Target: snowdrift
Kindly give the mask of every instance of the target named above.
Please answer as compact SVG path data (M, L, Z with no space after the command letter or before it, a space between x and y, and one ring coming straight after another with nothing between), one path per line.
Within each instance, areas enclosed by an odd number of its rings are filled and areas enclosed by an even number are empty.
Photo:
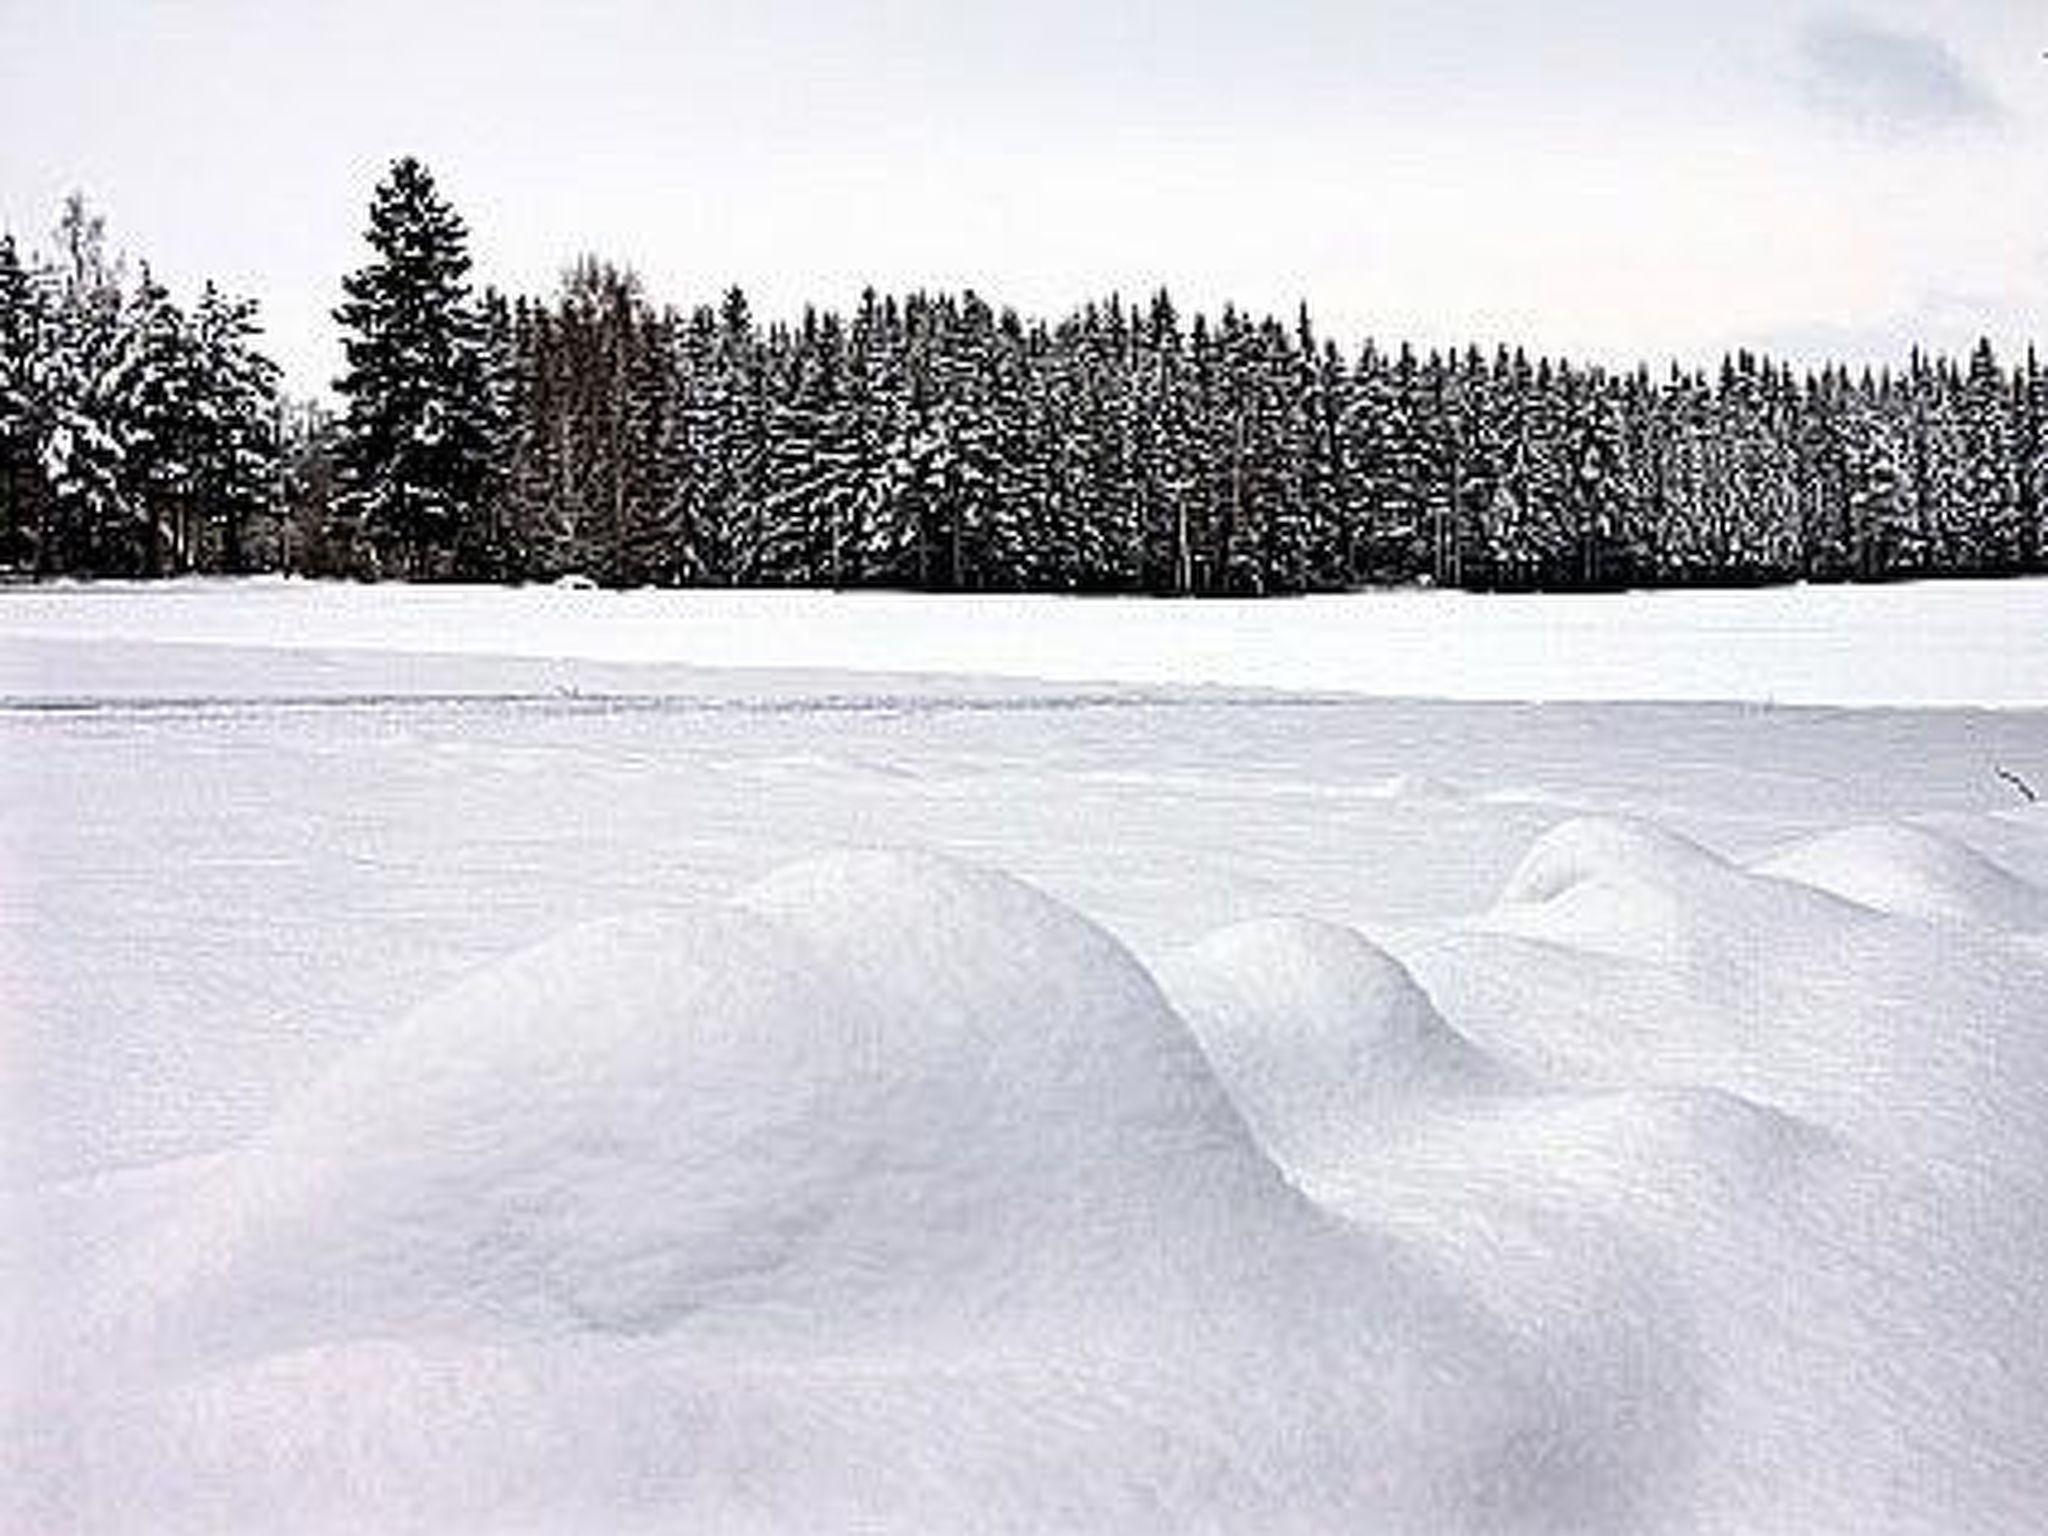
M1513 1078L1449 1027L1399 962L1351 929L1303 919L1270 919L1234 926L1167 960L1158 974L1268 1152L1303 1187L1314 1193L1415 1120L1441 1107L1505 1091Z
M2024 931L2048 930L2048 895L1965 843L1924 828L1896 823L1852 827L1807 841L1760 866L1764 872L1824 890L1879 911L1965 925Z
M1506 1111L1473 1115L1346 1192L1346 1208L1384 1221L1403 1208L1432 1223L1452 1204L1451 1178L1525 1222L1532 1270L1508 1281L1475 1264L1471 1282L1541 1331L1557 1293L1589 1298L1640 1347L1687 1360L1702 1458L1694 1499L1712 1529L2026 1529L2048 1506L2042 1411L2048 1400L2048 1330L2028 1295L2048 1264L2040 1217L2048 1207L2047 1041L2048 973L2036 953L1962 913L1955 892L1995 892L2002 915L2032 899L2022 881L1906 828L1820 841L1805 856L1747 870L1654 826L1598 820L1567 823L1538 840L1491 913L1408 954L1447 1017L1495 1058L1553 1086ZM1902 919L1782 875L1859 875L1858 890L1931 890L1930 865L1950 893L1943 924Z
M483 972L366 1043L190 1196L108 1279L98 1317L72 1347L101 1358L107 1404L52 1448L25 1518L38 1528L220 1529L433 1529L476 1522L568 1528L1142 1529L1191 1521L1232 1528L1496 1529L1511 1508L1621 1511L1604 1436L1582 1440L1540 1358L1520 1349L1397 1240L1331 1218L1292 1191L1255 1145L1197 1045L1137 962L1092 924L1010 879L925 858L868 855L789 869L725 905L586 926Z
M2048 1332L2035 1293L2048 1264L2048 966L2023 931L2042 893L1963 847L1901 829L1822 841L1752 870L1647 823L1567 822L1537 841L1492 910L1449 930L1381 936L1297 917L1236 924L1148 968L1087 918L1009 877L924 855L848 855L791 866L729 900L586 924L485 969L363 1042L235 1152L151 1187L146 1217L111 1186L79 1237L74 1282L24 1344L19 1470L0 1483L0 1524L30 1530L1483 1531L2038 1530L2048 1513Z

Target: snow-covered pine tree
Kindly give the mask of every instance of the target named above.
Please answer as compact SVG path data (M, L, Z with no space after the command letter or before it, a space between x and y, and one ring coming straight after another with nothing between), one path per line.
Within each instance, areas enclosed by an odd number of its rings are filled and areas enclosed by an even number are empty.
M226 295L208 281L191 316L189 354L195 373L185 398L191 415L192 466L204 561L208 567L236 575L274 562L257 554L257 524L273 524L278 512L281 436L277 366L254 346L260 331L255 300Z
M724 531L719 453L723 419L719 403L719 324L717 312L709 305L697 305L678 330L671 372L676 405L670 421L667 451L682 471L674 510L677 535L671 559L679 578L692 584L710 584L723 579Z
M493 287L484 292L479 307L486 390L493 430L489 447L482 515L475 520L456 562L462 570L500 581L517 581L529 573L530 553L520 535L520 488L532 444L532 363L530 315L525 299L515 303Z
M885 475L889 490L881 515L869 526L876 567L885 581L932 591L945 568L943 491L946 472L947 440L935 356L937 321L931 296L915 292L898 309L893 303L883 306L883 321L888 338L890 415Z
M1837 580L1853 573L1852 540L1844 424L1849 386L1846 374L1836 367L1806 377L1797 410L1796 473L1801 524L1802 575L1808 579Z
M1209 477L1214 508L1212 566L1216 595L1256 595L1264 591L1267 552L1266 509L1259 486L1264 457L1261 433L1266 417L1258 324L1226 304L1217 331L1217 369L1209 419Z
M1369 582L1386 582L1409 568L1422 512L1417 495L1419 447L1408 396L1396 367L1369 341L1359 355L1342 429L1346 456L1354 467L1357 489L1348 520L1352 526L1350 565L1359 579Z
M1034 373L1022 323L1013 311L995 312L971 290L950 304L942 388L957 402L948 424L949 523L959 533L959 584L978 589L1069 585L1050 557L1034 572L1036 558L1056 556L1056 546L1045 539L1039 522L1045 502L1043 440L1038 421L1047 405L1042 378Z
M675 551L682 540L685 482L689 472L680 452L679 419L682 413L680 376L675 366L683 320L672 307L656 310L643 302L635 317L625 373L627 400L625 440L630 457L628 530L629 547L621 578L639 583L672 584L677 580Z
M1667 505L1665 422L1659 408L1659 394L1647 367L1637 367L1620 386L1620 405L1624 443L1623 455L1628 484L1628 510L1619 537L1619 555L1631 582L1646 583L1656 580L1660 536Z
M1709 580L1730 548L1728 504L1727 454L1715 388L1700 372L1675 371L1665 390L1667 458L1666 489L1667 518L1662 536L1661 580L1680 584Z
M466 228L418 159L399 159L374 194L367 236L375 258L344 280L345 303L334 312L343 328L347 372L335 385L346 401L340 452L344 503L382 568L394 568L416 579L447 575L459 540L481 511L493 435L480 320L471 295Z
M1578 538L1571 516L1574 473L1567 392L1570 371L1546 358L1539 359L1532 373L1518 354L1516 370L1515 434L1504 483L1508 496L1501 510L1513 509L1514 522L1495 529L1495 580L1510 587L1539 587L1568 584L1578 566Z
M1341 426L1350 398L1350 380L1340 350L1327 339L1316 346L1307 330L1305 309L1296 403L1302 457L1298 484L1306 507L1307 541L1305 583L1309 590L1342 590L1353 584L1349 566L1349 541L1344 523L1349 472Z
M36 538L49 497L41 467L39 446L47 430L41 375L47 331L46 297L35 273L22 261L12 235L0 233L0 569L19 570L35 564Z
M135 524L119 550L105 550L99 558L155 576L178 573L194 567L193 533L198 524L199 394L207 381L194 330L145 263L123 321L121 378L117 387L123 406L125 443L122 459L125 504L132 510Z
M889 315L872 289L865 291L846 333L843 408L835 413L832 437L821 449L824 471L843 492L835 491L831 548L826 577L834 587L865 584L881 575L885 561L876 530L883 525L894 496L891 463L896 365Z
M2009 391L2017 504L2016 523L2019 545L2019 568L2027 572L2042 569L2044 554L2048 554L2048 372L2043 371L2034 348L2029 348L2025 363L2014 374Z
M1782 578L1799 570L1800 527L1791 436L1783 418L1781 389L1771 366L1745 349L1724 362L1714 409L1721 475L1726 476L1720 502L1725 511L1723 544L1728 572L1744 579Z
M1909 448L1907 488L1911 509L1895 551L1901 574L1934 575L1949 569L1969 569L1971 530L1965 525L1961 479L1962 465L1961 436L1955 412L1955 382L1945 360L1938 361L1915 349L1906 379L1903 401Z
M2005 381L1988 338L1977 344L1961 384L1957 413L1960 436L1959 520L1968 524L1976 536L1971 541L1972 567L1982 571L2008 573L2023 569L2025 550L2014 451L2014 429Z
M1193 538L1191 512L1195 483L1195 427L1186 344L1178 312L1168 293L1162 288L1152 300L1132 365L1139 371L1133 385L1138 437L1140 494L1147 552L1141 577L1143 589L1155 594L1187 595L1192 588ZM1049 374L1058 366L1049 349L1040 369Z
M1433 538L1428 578L1436 585L1468 588L1476 584L1474 566L1482 577L1485 569L1485 518L1496 484L1503 479L1508 456L1502 413L1497 407L1495 375L1485 354L1476 345L1468 347L1447 374L1442 402L1447 483L1446 526L1438 529Z
M1433 538L1428 576L1433 583L1467 587L1492 585L1494 513L1505 508L1500 493L1512 466L1517 435L1514 396L1517 386L1515 365L1503 349L1491 361L1475 347L1468 350L1458 370L1455 398L1446 397L1446 432L1453 435L1456 496L1449 508L1454 525Z
M282 504L276 554L278 567L287 572L328 577L346 575L355 569L353 534L337 509L339 490L336 457L337 432L332 414L319 403L298 402L286 405L280 412L280 492Z
M1911 429L1909 413L1903 404L1904 390L1887 374L1874 377L1866 369L1852 390L1844 423L1844 442L1847 461L1853 571L1857 579L1872 580L1899 572L1903 553L1911 559L1912 508Z
M936 437L935 454L928 464L936 557L930 571L930 584L948 591L990 586L993 539L998 521L997 502L1005 479L995 385L1000 343L992 310L971 290L957 299L934 300L928 312L931 325L929 363L935 406L929 417Z
M683 494L690 561L701 581L719 585L747 585L760 578L775 536L763 498L769 402L768 357L743 290L734 286L717 307L699 306L684 329L676 410L681 413L679 431L687 440L688 472Z
M1017 563L1021 578L1037 588L1073 586L1086 566L1095 489L1089 469L1100 396L1086 350L1079 342L1079 320L1070 317L1048 335L1046 347L1034 364L1034 451L1041 497L1026 519L1029 543Z
M1314 523L1303 479L1310 435L1304 371L1296 352L1313 352L1313 334L1304 308L1292 333L1276 319L1268 318L1258 327L1250 402L1252 494L1260 510L1258 591L1273 593L1300 593L1306 586Z
M1064 447L1067 480L1060 499L1066 515L1057 526L1042 572L1050 586L1101 591L1129 591L1142 584L1144 563L1143 481L1136 459L1139 432L1136 369L1138 317L1113 295L1108 301L1087 306L1073 340L1076 349L1069 378L1075 391L1064 425L1070 440Z
M835 329L830 338L815 308L807 308L799 328L771 330L769 341L767 406L761 480L764 512L773 533L760 579L778 584L803 585L822 581L831 563L837 502L842 490L828 470L826 448L841 420L843 352Z
M1623 533L1631 514L1631 488L1626 457L1627 441L1620 390L1602 369L1566 375L1564 401L1566 522L1574 542L1572 583L1592 590L1626 582L1629 576Z
M120 265L106 253L104 223L76 193L67 199L58 228L59 262L50 280L49 324L37 374L45 424L37 449L49 495L36 541L36 574L130 572L135 542L127 463L130 388L133 382Z

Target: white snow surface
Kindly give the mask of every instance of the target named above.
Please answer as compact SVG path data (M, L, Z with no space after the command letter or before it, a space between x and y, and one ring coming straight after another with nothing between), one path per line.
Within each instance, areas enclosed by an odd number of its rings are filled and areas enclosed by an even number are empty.
M1557 597L1390 590L1351 596L1188 602L983 595L544 588L357 586L273 580L53 587L6 592L0 604L0 635L646 663L945 674L1144 684L1204 684L1474 700L1743 700L1798 704L2038 706L2048 702L2048 580L1645 592Z
M1041 682L933 675L918 632L849 658L874 672L748 670L833 641L829 600L731 599L724 651L596 655L603 604L652 612L651 594L397 594L260 583L0 594L0 1174L0 1529L40 1532L1579 1532L2040 1531L2048 1508L2048 818L1997 773L2048 780L2048 714L2004 668L2040 642L2001 630L2033 598L1993 586L1884 594L1944 611L1947 697L2003 708L1770 708L1751 703L1454 703L1332 696L1330 635L1291 679L1118 649L1177 605L1039 604L1057 664ZM1923 688L1898 636L1859 682L1896 706ZM1510 678L1441 645L1437 692ZM1743 594L1760 630L1805 611L1782 594ZM1340 630L1349 608L1275 604Z

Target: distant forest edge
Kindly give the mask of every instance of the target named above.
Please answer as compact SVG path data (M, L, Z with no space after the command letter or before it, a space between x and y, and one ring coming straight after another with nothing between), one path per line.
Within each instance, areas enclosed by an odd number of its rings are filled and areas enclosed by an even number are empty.
M184 309L141 266L132 281L82 199L67 203L49 254L0 245L0 571L44 577L287 570L318 575L516 582L579 574L608 585L809 585L1245 596L1409 583L1528 589L2014 574L2048 569L2048 381L2032 353L2012 367L1982 342L1965 362L1916 355L1903 371L1794 370L1744 352L1711 371L1615 372L1501 350L1340 352L1308 319L1183 316L1164 292L1137 306L1112 298L1050 324L962 295L865 296L851 315L807 310L800 323L759 324L740 290L689 312L654 305L627 270L585 259L548 301L471 291L466 229L416 160L397 161L372 202L368 262L344 281L342 409L287 404L257 342L256 304L207 288Z

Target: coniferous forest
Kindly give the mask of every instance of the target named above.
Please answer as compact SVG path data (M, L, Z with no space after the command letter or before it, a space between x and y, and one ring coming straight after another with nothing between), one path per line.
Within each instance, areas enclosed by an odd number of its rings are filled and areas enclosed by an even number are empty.
M1183 314L1167 295L1094 303L1056 321L1021 316L972 294L864 295L855 309L763 324L738 289L690 310L658 303L626 268L586 258L544 299L475 289L463 220L409 158L377 188L364 265L345 279L336 315L347 360L334 408L283 401L252 302L207 288L182 307L148 273L110 256L100 222L74 197L46 254L0 239L0 570L34 576L139 576L268 570L351 577L518 582L580 575L606 585L803 585L1249 596L1419 582L1488 590L2017 574L2048 569L2048 376L2034 359L1913 357L1901 371L1797 370L1745 352L1705 371L1616 372L1510 350L1344 349L1296 317Z

